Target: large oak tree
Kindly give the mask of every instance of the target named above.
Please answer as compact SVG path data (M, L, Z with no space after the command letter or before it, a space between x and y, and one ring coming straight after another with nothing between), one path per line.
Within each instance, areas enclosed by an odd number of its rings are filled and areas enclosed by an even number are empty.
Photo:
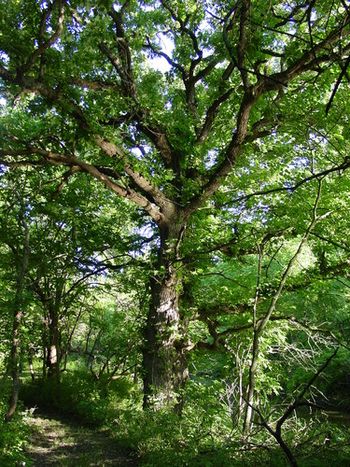
M264 173L266 160L276 144L275 162L282 173L289 162L281 147L282 141L308 142L313 135L322 135L327 117L342 88L342 81L348 79L350 15L347 3L343 0L279 1L245 0L214 2L204 0L168 1L100 1L56 0L48 1L1 1L2 21L0 75L3 95L8 105L2 116L1 163L12 168L22 167L55 166L65 182L84 173L94 178L104 187L138 207L141 225L152 222L158 236L156 260L150 279L151 298L144 334L143 362L145 406L154 405L159 407L176 402L176 395L187 379L187 357L186 321L182 319L180 300L182 291L183 257L181 250L186 237L186 229L200 210L213 200L234 173L255 172L255 182ZM324 160L307 180L349 168L349 159L339 156L337 161ZM255 188L248 185L237 196L237 204ZM285 179L288 184L276 189L297 189L286 174ZM311 129L301 131L301 121L307 122ZM264 183L258 192L276 188ZM260 150L264 139L270 147L269 151Z

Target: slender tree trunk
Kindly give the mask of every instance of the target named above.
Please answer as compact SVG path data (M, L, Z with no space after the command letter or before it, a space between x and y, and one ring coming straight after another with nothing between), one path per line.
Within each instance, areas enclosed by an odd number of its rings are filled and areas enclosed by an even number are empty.
M252 358L251 363L249 369L249 376L247 392L246 403L246 407L244 423L243 431L246 435L249 433L251 428L253 417L254 397L255 393L256 381L256 374L258 369L259 349L259 334L257 330L254 330L253 343L252 354Z
M279 444L281 448L284 452L288 460L290 465L293 467L298 467L297 461L296 460L294 456L288 446L284 441L281 435L275 433L275 438L276 440Z
M322 184L320 180L312 214L312 218L310 223L300 241L295 253L290 259L281 277L276 291L264 316L258 322L257 317L257 309L259 297L260 281L262 264L263 250L259 245L259 256L257 280L257 284L253 310L253 326L254 332L253 336L252 359L249 371L249 376L247 396L247 406L244 424L244 433L249 434L252 422L254 403L254 396L256 385L256 374L258 369L258 365L260 346L260 340L269 321L272 314L275 310L287 280L297 259L309 237L310 234L318 221L317 216L317 209L321 194L321 188ZM281 445L290 461L293 462L290 458L287 450Z
M71 345L73 337L83 311L83 307L81 307L77 315L74 323L68 334L67 340L64 346L64 350L62 344L61 347L61 363L63 360L62 371L66 371L67 367L68 359L69 354L71 350Z
M10 421L15 413L17 407L20 381L20 332L23 315L25 282L25 279L28 266L29 254L29 230L24 218L24 212L22 214L21 224L23 228L24 238L23 251L17 267L16 287L13 311L13 325L11 350L8 368L10 372L12 380L12 385L8 408L5 418L6 421Z
M236 359L236 366L238 374L238 398L239 396L238 404L237 419L237 423L240 425L245 406L244 404L244 400L243 379L243 371L241 359L240 359L238 354L239 350L237 350Z
M158 254L158 273L152 277L150 282L151 296L150 306L144 333L143 364L144 399L144 408L151 407L155 409L166 407L172 407L181 411L181 397L180 393L188 377L187 362L184 335L179 308L179 302L181 286L181 279L178 271L180 266L178 251L181 243L185 225L175 221L161 230L161 242Z
M61 355L60 348L60 334L58 322L58 310L54 303L48 303L47 306L46 343L46 347L45 352L46 356L45 363L45 373L50 385L50 396L53 404L59 404L60 380L60 359Z
M7 412L5 416L5 421L10 421L15 413L17 407L19 390L20 380L20 367L19 363L20 355L20 330L23 314L21 310L17 310L14 315L13 324L12 339L12 343L9 366L12 383L11 393Z
M54 306L50 306L49 311L48 335L47 356L46 364L47 366L47 373L48 377L54 379L59 383L60 375L60 335L58 323L58 313Z
M33 363L33 356L35 352L33 347L30 344L28 351L28 358L30 373L32 381L35 381L35 373Z
M48 336L48 319L47 317L43 319L42 340L42 378L46 380L47 374L47 350L48 344L47 346Z

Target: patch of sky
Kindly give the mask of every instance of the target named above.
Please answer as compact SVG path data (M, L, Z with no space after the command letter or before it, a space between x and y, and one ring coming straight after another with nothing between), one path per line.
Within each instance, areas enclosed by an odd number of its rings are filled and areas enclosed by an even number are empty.
M6 166L2 164L0 164L0 177L7 173L9 170L10 169Z
M315 10L312 10L311 13L310 18L310 22L313 23L317 20L317 14Z
M74 262L79 271L84 275L88 274L92 274L95 276L103 277L107 277L108 273L108 268L101 268L101 263L109 259L104 256L106 255L96 254L92 255L86 259L83 256L82 260L80 257L82 250L79 246L76 250L76 254L74 258ZM89 282L95 279L91 278L86 277L87 281L90 285L94 286L95 285Z
M217 160L218 154L218 150L209 150L204 160L204 164L206 169L209 169L213 167Z
M245 210L242 204L239 206L231 207L223 206L221 209L222 211L227 212L231 214L236 217L240 217Z
M86 8L85 6L78 6L76 10L79 14L83 14L88 13L89 18L94 16L94 7L90 8ZM86 19L85 21L88 23L89 21Z
M270 206L269 206L265 204L261 201L259 201L255 206L247 211L247 210L242 212L241 217L242 220L248 222L252 222L255 220L259 219L262 224L266 224L268 220L267 218L267 214L268 214L270 210Z
M131 148L130 151L137 159L142 159L142 151L138 148Z
M143 226L142 227L133 229L134 233L141 236L143 238L150 239L154 236L155 232L154 227L151 223L148 223Z
M290 169L297 169L310 167L311 163L310 164L310 159L306 157L296 157L288 164L287 168Z
M142 7L143 11L147 11L147 12L151 11L155 11L157 8L161 7L161 2L153 0L152 0L148 6L145 1L144 3L143 1L143 5ZM116 8L118 8L118 6L115 2L113 5L114 10Z
M148 58L148 63L150 67L163 73L169 72L172 68L165 57L157 55L152 55L154 56ZM164 33L158 33L157 36L158 41L157 45L161 51L171 58L173 53L174 47L174 41Z
M292 12L292 11L295 6L296 5L292 4L286 2L281 5L284 10L286 10L286 12Z
M129 130L130 135L134 138L138 135L138 131L136 126L131 124L130 124L128 128Z
M97 69L99 68L91 70L93 71L93 77L101 78L105 78L106 73L104 69ZM86 78L89 79L90 75L88 74L87 73Z
M309 135L309 140L321 146L326 146L328 145L328 141L327 137L320 134L316 134L311 132Z
M137 248L128 251L129 255L135 258L139 257L151 252L155 244L159 243L157 238L154 238L156 231L154 225L150 223L146 223L144 226L135 228L131 232L142 239Z
M206 19L204 19L204 20L200 22L197 28L201 33L206 33L211 34L216 31L215 30L214 26Z
M150 152L153 150L150 147L146 146L142 146L142 149L138 147L134 147L130 149L130 152L137 158L135 159L141 160Z
M54 48L56 50L60 52L63 52L64 48L61 42L60 38L58 38L54 44L53 43L52 48Z
M272 50L277 51L275 52L280 52L284 50L286 45L285 42L280 39L276 37L272 42ZM264 35L265 36L269 36L266 32Z
M3 51L0 51L0 59L3 63L3 64L7 65L9 63L10 59L9 55Z
M294 183L290 181L286 181L283 183L283 187L287 190L287 193L292 194L294 191Z

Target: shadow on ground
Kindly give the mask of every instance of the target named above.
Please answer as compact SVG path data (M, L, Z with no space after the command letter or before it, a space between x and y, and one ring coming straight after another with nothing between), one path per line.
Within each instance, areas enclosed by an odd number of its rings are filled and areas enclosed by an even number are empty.
M137 460L132 457L132 453L125 450L121 450L117 445L116 441L105 431L96 431L82 426L55 415L37 412L32 415L28 415L28 422L32 430L30 442L26 450L27 455L32 461L33 466L128 466L132 467L138 465Z

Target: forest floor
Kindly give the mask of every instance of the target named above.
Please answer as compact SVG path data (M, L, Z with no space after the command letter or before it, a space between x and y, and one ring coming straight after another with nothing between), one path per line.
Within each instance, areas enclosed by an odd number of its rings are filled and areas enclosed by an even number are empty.
M28 423L32 432L29 443L26 449L26 453L32 462L31 466L120 466L133 467L138 465L137 461L133 459L131 453L118 447L117 442L106 431L91 429L69 420L56 414L43 413L38 411L33 414L28 416Z

